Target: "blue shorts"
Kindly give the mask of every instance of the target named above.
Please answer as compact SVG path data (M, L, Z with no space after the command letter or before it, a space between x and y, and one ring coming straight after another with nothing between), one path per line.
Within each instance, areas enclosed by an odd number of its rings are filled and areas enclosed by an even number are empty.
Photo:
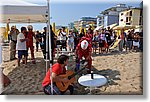
M28 54L27 51L28 50L18 50L18 58L21 59L22 59L22 55L24 55L25 58Z
M53 95L62 95L68 90L69 90L71 95L73 94L74 88L72 85L69 85L66 91L60 91L58 87L57 87L55 83L53 83ZM51 90L51 84L46 85L44 88L43 86L44 93L48 95L52 95Z

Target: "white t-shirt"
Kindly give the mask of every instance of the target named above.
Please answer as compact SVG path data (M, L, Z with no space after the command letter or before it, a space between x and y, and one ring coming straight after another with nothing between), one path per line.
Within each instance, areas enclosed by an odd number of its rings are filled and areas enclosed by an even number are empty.
M26 41L21 42L20 39L25 39L25 37L23 33L19 33L17 37L17 39L16 50L27 50L26 45Z
M66 32L61 32L60 39L61 40L66 40Z

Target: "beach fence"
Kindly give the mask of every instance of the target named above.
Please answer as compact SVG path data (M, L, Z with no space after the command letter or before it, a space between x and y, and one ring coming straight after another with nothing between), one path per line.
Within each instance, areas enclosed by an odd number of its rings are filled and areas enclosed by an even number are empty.
M61 45L57 45L57 47L55 51L55 55L54 60L55 62L57 60L59 56L63 54L69 56L69 62L67 66L67 69L70 69L68 70L72 69L73 66L75 66L75 53L72 51L67 50L67 51L64 49L60 50Z

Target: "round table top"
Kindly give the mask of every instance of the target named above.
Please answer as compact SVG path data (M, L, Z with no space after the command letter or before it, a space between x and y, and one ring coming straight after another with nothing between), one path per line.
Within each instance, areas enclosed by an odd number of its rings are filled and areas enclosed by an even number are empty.
M78 81L81 85L91 87L96 87L105 85L107 83L107 79L103 76L98 74L93 74L93 78L94 77L92 80L91 75L92 74L87 74L83 76L81 76L78 80Z

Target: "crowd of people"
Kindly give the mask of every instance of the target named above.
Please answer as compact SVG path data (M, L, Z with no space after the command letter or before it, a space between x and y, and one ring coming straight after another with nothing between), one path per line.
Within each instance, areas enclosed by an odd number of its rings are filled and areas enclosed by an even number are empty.
M43 53L43 58L46 59L46 53L49 60L49 50L47 47L48 51L46 51L46 35L48 35L47 32L47 27L45 27L43 28L44 32L42 33L41 33L38 31L34 32L33 30L33 26L31 25L27 26L29 27L21 27L20 33L19 30L14 26L11 27L11 30L8 36L10 44L10 59L11 61L17 59L18 59L18 66L20 66L20 61L22 58L22 62L25 64L27 64L27 60L29 55L28 53L30 48L31 55L31 59L33 64L37 64L36 63L34 52L34 38L36 42L36 51L40 50L39 49L39 44L40 46L40 47ZM54 37L55 35L51 29L51 44L52 52L55 52L53 51L55 46L54 41ZM18 51L18 58L16 58L16 51ZM49 44L49 40L48 41L48 46ZM24 58L21 57L24 56ZM49 39L49 35L48 38Z
M64 49L67 50L67 44L70 51L75 52L76 60L76 67L74 71L76 72L80 70L80 59L81 61L83 56L84 58L87 63L87 73L90 74L91 74L92 66L92 57L91 59L92 53L92 48L93 46L93 51L96 53L97 48L99 47L99 52L100 54L104 52L105 50L106 54L109 50L109 47L118 39L120 39L120 41L118 45L119 47L119 51L123 51L123 49L126 49L126 51L129 47L129 51L133 49L138 50L138 49L142 50L142 43L143 41L142 34L143 36L142 32L134 32L134 29L130 30L129 29L127 33L125 33L123 28L121 31L121 34L117 36L117 35L113 30L108 27L107 29L96 30L94 33L92 29L90 25L86 34L85 33L83 28L80 33L79 35L79 33L74 31L75 30L70 30L68 36L66 35L65 28L63 28L61 29L57 38L56 45L61 45L60 50ZM44 79L42 84L45 94L51 95L53 91L53 93L54 95L58 95L62 94L66 91L69 90L70 90L70 94L73 94L74 89L73 84L68 82L71 81L66 77L62 77L59 75L63 74L66 74L66 68L64 68L68 63L68 59L70 58L66 55L60 55L57 61L52 67L52 74L50 74L50 70L49 69ZM66 87L67 87L65 91L63 91L62 91L56 83L60 82L63 87ZM53 83L51 83L50 75L53 80ZM53 85L53 90L51 90L51 85ZM70 85L66 86L66 83L69 83L69 84Z
M76 31L72 29L73 30L69 30L69 32L68 36L66 35L65 28L61 29L57 37L57 41L56 45L61 45L61 51L63 47L66 51L67 49L67 45L69 51L75 51L76 47L83 36L84 37L89 38L91 42L92 46L93 53L97 54L96 53L97 49L99 52L99 54L101 54L105 52L107 53L109 52L109 48L114 44L117 39L120 39L120 41L118 45L119 51L123 51L124 50L128 51L129 48L129 51L139 50L142 51L142 46L143 46L142 42L143 42L142 32L135 32L134 29L128 30L127 29L126 33L124 29L122 29L120 34L118 34L112 29L110 29L110 27L103 29L93 31L91 26L89 26L86 35L83 28L81 31L81 32Z
M91 26L89 26L89 27L86 34L83 28L80 32L73 29L69 30L69 31L68 35L65 29L67 28L63 27L61 28L63 29L59 29L59 32L57 36L56 35L52 30L52 26L51 29L51 41L52 55L50 56L54 56L55 54L55 49L57 48L60 50L65 49L63 50L75 52L76 50L76 48L83 36L84 37L89 38L89 41L92 47L92 53L98 54L97 53L97 49L99 53L100 54L107 53L109 52L109 48L114 44L117 39L120 39L120 41L118 45L119 51L125 51L123 50L130 51L134 51L134 50L138 51L138 50L142 51L143 45L143 41L142 32L135 32L134 29L129 30L125 33L126 32L122 29L120 34L119 35L112 29L110 29L110 27L103 29L103 28L99 30L93 30ZM25 31L25 38L29 40L24 41L26 42L27 53L30 48L32 63L36 64L34 53L33 38L37 39L36 40L36 50L38 53L39 47L39 45L43 53L44 59L46 59L46 55L49 60L49 48L47 52L46 49L46 43L48 43L48 48L49 46L49 39L48 37L48 42L46 42L46 34L47 28L45 27L43 28L44 32L42 33L39 31L34 32L33 29L32 25L30 25L27 27L27 31ZM16 46L18 46L17 43L17 35L19 35L19 30L14 27L16 26L12 26L11 29L9 36L10 46L10 60L18 59L14 56L16 56ZM60 45L60 49L59 47Z
M51 48L51 54L52 58L51 61L53 65L52 68L53 88L54 94L62 94L65 92L61 92L57 86L56 83L61 81L65 83L69 82L68 78L61 77L58 75L65 74L67 70L66 71L65 67L68 63L69 56L65 55L60 55L57 61L54 65L53 59L55 55L55 49L70 51L74 53L76 58L76 67L74 71L76 72L80 70L80 61L84 59L87 63L87 73L90 74L92 69L92 53L97 54L97 49L99 52L99 54L107 53L109 52L109 48L116 42L116 40L120 39L120 41L118 45L119 51L127 50L131 51L136 50L141 50L142 52L143 45L143 41L142 32L135 32L134 29L130 30L128 30L126 34L123 28L118 36L117 34L114 30L109 27L104 29L105 28L103 28L99 30L93 30L91 26L90 25L88 29L86 34L83 28L80 33L79 32L73 29L69 30L69 31L68 35L65 29L67 28L63 27L59 30L58 37L52 30L52 26L50 26ZM36 63L34 52L34 48L38 53L39 49L39 44L42 51L44 60L45 58L50 59L49 50L49 35L47 32L47 27L43 28L44 32L42 33L38 31L34 32L32 27L34 26L30 25L27 27L21 27L21 31L20 33L13 25L11 28L10 35L9 33L10 47L10 60L12 60L16 59L16 49L18 52L18 66L20 66L20 61L21 59L24 64L27 64L28 56L29 56L28 51L30 47L31 56L31 59L33 64L37 64ZM51 91L51 86L50 71L49 69L44 79L42 84L45 94L52 94ZM72 84L70 84L67 89L68 90L69 89L71 94L73 94L73 88ZM33 38L35 38L36 43L36 47L35 49L33 44L34 43Z

